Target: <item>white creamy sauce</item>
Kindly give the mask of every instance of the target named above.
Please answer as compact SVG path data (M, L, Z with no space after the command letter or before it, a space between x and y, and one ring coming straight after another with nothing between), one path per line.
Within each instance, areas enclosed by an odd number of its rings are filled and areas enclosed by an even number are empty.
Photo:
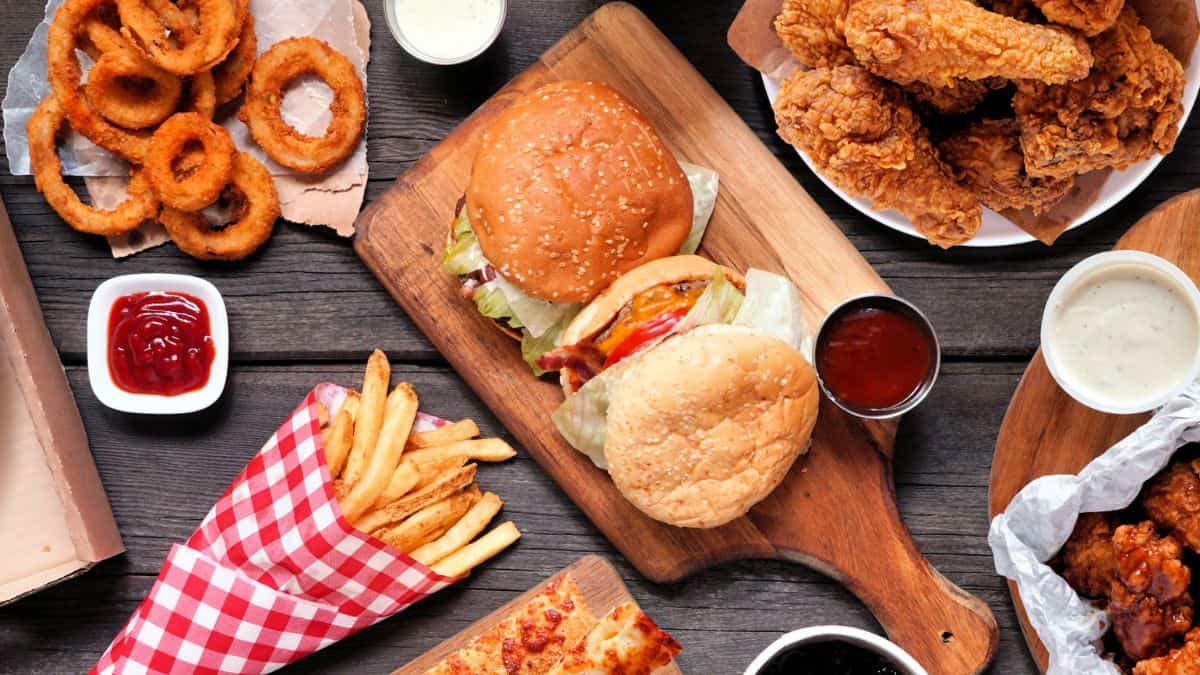
M502 0L391 0L394 4L396 21L405 37L415 49L431 57L442 59L454 59L471 53L487 42L492 36L501 18L502 10Z
M1100 269L1080 280L1055 307L1051 325L1056 357L1068 379L1097 399L1119 405L1137 402L1168 392L1183 384L1200 348L1200 319L1185 293L1172 278L1147 265L1123 264Z

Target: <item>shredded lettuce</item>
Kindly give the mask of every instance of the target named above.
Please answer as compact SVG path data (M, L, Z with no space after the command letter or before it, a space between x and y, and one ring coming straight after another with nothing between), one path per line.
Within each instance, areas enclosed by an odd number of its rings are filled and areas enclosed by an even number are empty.
M733 325L746 327L774 337L788 344L805 356L806 360L812 361L812 344L804 316L799 291L793 283L785 277L756 269L750 269L746 275L746 288L745 299L731 321Z
M712 169L680 161L679 165L683 170L689 183L693 197L693 220L691 230L680 251L683 254L694 254L698 249L715 208L719 185L719 174Z

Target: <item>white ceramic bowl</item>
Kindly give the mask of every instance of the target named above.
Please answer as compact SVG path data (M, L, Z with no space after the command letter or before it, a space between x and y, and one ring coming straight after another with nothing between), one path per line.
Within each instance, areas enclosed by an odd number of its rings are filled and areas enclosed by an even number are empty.
M115 277L103 282L94 292L88 310L87 331L88 373L91 387L98 400L108 407L123 412L147 414L182 414L205 409L217 401L224 389L228 376L229 334L226 308L220 293L214 285L203 279L188 275L166 274L133 274ZM214 357L208 381L201 389L174 396L131 393L120 388L113 381L108 364L108 333L110 313L117 298L129 294L155 291L173 291L189 294L203 301L208 311L214 350Z
M887 658L904 675L928 675L927 671L914 659L898 646L890 641L874 633L852 627L834 626L816 626L790 632L782 636L756 657L745 671L743 675L755 675L777 654L791 647L809 643L840 641L859 646Z
M424 62L436 65L454 65L470 61L484 52L493 44L500 34L507 18L508 0L499 0L501 7L497 23L487 39L482 44L460 56L449 58L435 56L422 51L408 38L405 32L406 28L396 15L396 0L384 0L384 9L385 19L389 29L394 38L401 47L412 56ZM407 30L415 30L418 28L409 26Z
M1177 395L1200 376L1200 348L1188 368L1189 376L1177 387L1139 401L1121 405L1099 400L1070 379L1062 365L1054 335L1050 325L1055 308L1081 281L1105 268L1118 265L1143 265L1157 271L1172 280L1182 290L1196 315L1200 318L1200 291L1186 273L1165 259L1142 251L1120 250L1098 254L1085 259L1072 268L1060 279L1049 296L1043 314L1040 334L1042 355L1051 374L1062 389L1080 403L1098 411L1115 414L1133 414L1153 410Z
M1108 176L1096 200L1081 216L1068 226L1068 230L1081 226L1107 211L1128 195L1148 177L1164 158L1160 154L1152 158L1134 165L1123 171L1115 171ZM1033 242L1037 240L1008 219L985 207L981 228L973 239L961 245L968 247L999 247ZM806 154L798 152L805 163L829 189L866 216L890 228L917 238L925 239L905 216L895 211L871 211L869 200L852 197L828 180L814 168ZM1180 130L1186 123L1200 91L1200 47L1192 51L1190 62L1184 64L1187 79L1183 98L1185 113L1180 123ZM778 93L780 82L763 75L762 80L769 100L773 102Z

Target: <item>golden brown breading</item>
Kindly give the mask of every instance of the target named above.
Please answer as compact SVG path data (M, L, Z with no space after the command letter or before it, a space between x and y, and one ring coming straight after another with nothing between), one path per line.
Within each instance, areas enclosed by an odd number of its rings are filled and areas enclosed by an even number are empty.
M1085 513L1080 515L1072 533L1062 550L1063 576L1074 589L1083 596L1098 598L1107 597L1117 573L1116 555L1113 544L1114 523L1111 517L1104 513Z
M942 158L952 169L957 179L976 194L983 204L997 211L1009 209L1030 209L1036 214L1043 213L1062 200L1070 190L1074 181L1072 177L1060 178L1047 178L1032 177L1026 173L1018 125L1014 119L980 121L942 140L938 145Z
M784 0L782 10L774 24L777 34L800 63L811 68L828 67L854 63L854 57L844 39L840 25L850 0Z
M1200 552L1200 474L1200 459L1191 461L1175 461L1162 472L1148 482L1143 499L1143 504L1147 514L1158 526L1170 532L1193 551Z
M1118 574L1111 586L1108 610L1113 624L1113 631L1126 654L1137 661L1166 654L1192 626L1193 602L1187 591L1191 576L1190 569L1181 562L1182 546L1171 536L1159 537L1152 521L1145 521L1137 525L1122 525L1114 531L1113 544L1117 559Z
M1076 29L1090 37L1103 32L1113 25L1125 4L1125 0L1031 0L1049 21Z
M1164 656L1139 662L1134 668L1133 675L1194 675L1200 672L1200 628L1187 632L1184 645Z
M1092 65L1092 58L1085 41L1058 29L1029 24L983 9L966 0L855 0L844 19L844 34L858 61L870 71L900 84L920 81L943 87L957 78L976 80L997 77L1011 80L1026 79L1062 83L1086 77Z
M1022 132L1022 144L1030 174L1063 177L1108 167L1118 169L1172 151L1183 110L1184 71L1176 57L1155 42L1132 8L1126 8L1113 28L1090 41L1097 65L1087 79L1059 86L1030 81L1020 83L1013 104Z
M981 208L976 198L954 180L948 168L938 158L926 131L899 91L855 65L795 72L783 84L774 106L780 136L807 154L821 174L852 194L872 200L873 209L894 209L906 215L931 243L947 248L971 239L981 225Z

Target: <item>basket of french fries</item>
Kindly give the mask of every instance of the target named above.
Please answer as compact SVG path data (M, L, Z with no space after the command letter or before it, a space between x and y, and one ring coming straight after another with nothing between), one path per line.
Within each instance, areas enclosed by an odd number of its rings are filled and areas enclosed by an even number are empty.
M93 673L158 672L264 673L277 669L397 613L449 585L515 542L521 533L508 521L485 532L503 505L498 495L481 491L475 482L478 461L504 461L516 452L501 439L482 439L473 420L451 422L420 412L417 394L407 382L390 387L390 365L378 349L369 359L361 392L330 384L317 385L227 489L186 542L173 546L151 590L93 669Z

